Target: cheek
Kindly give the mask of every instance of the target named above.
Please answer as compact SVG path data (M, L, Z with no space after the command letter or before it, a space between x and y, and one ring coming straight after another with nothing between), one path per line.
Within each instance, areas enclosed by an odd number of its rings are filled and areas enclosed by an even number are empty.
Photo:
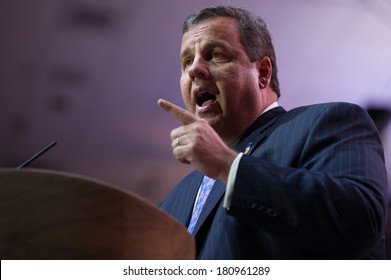
M191 105L191 83L188 82L188 80L184 79L181 78L180 82L180 86L181 90L182 98L187 108L187 109L191 111L192 106Z
M182 86L186 86L191 85L192 80L188 72L189 71L183 71L182 69L180 77L180 85Z
M220 87L224 93L224 97L222 95L221 106L225 108L225 111L230 111L227 113L232 114L232 110L234 111L238 108L242 107L246 108L249 104L251 105L254 101L251 95L255 92L254 87L254 79L249 79L240 72L236 72L235 74L230 75L231 79L227 79L222 83L221 83Z
M185 98L187 96L189 96L190 91L190 87L188 81L187 83L187 79L183 78L181 78L180 81L180 88L182 93L182 97Z

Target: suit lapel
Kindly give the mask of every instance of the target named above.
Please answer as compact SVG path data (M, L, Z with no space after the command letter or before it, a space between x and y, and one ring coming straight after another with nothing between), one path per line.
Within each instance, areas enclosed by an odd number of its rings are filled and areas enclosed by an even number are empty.
M263 141L270 133L274 123L277 121L280 115L286 112L286 110L279 106L270 110L263 114L253 123L235 148L239 152L243 152L248 143L251 143L251 147L247 154L251 154Z
M176 219L185 226L188 226L189 221L191 216L194 204L198 191L200 185L203 177L203 174L196 170L191 178L181 190L181 193L175 196L178 198L184 198L177 201L172 202L175 203L179 203L179 207L180 211L178 211L178 215Z
M277 107L263 114L251 125L235 148L239 152L243 152L248 142L252 143L249 153L252 153L255 149L271 131L270 129L277 119L280 114L287 112L281 107ZM196 235L209 215L220 202L225 192L226 186L222 181L216 181L201 212L192 235ZM197 175L193 181L196 187L195 193L192 189L190 196L194 201L201 183L203 175L197 171ZM186 208L186 212L184 216L185 220L183 224L187 225L190 219L193 207L191 203L190 208Z

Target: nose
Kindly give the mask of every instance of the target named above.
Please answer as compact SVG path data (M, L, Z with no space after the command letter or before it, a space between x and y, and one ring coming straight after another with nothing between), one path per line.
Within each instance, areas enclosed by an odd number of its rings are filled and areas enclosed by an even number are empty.
M207 63L203 58L199 57L197 58L195 58L192 64L189 69L188 73L189 75L193 80L197 78L200 79L205 79L209 77L209 69Z

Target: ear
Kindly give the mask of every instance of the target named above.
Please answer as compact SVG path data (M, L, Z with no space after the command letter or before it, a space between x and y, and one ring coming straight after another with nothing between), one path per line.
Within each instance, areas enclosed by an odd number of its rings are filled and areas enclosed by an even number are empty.
M265 56L266 57L261 57L257 62L257 67L259 74L259 82L258 82L261 89L266 88L269 84L271 79L272 71L272 66L270 58Z

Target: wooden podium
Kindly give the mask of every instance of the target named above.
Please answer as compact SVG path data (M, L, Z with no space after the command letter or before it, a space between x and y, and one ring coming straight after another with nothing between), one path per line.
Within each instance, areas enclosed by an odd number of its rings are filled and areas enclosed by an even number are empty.
M72 174L34 169L15 170L11 169L0 169L0 259L62 259L66 260L93 259L105 259L109 260L120 259L195 259L195 247L193 237L187 233L185 228L147 201L131 193L114 186L97 180Z

